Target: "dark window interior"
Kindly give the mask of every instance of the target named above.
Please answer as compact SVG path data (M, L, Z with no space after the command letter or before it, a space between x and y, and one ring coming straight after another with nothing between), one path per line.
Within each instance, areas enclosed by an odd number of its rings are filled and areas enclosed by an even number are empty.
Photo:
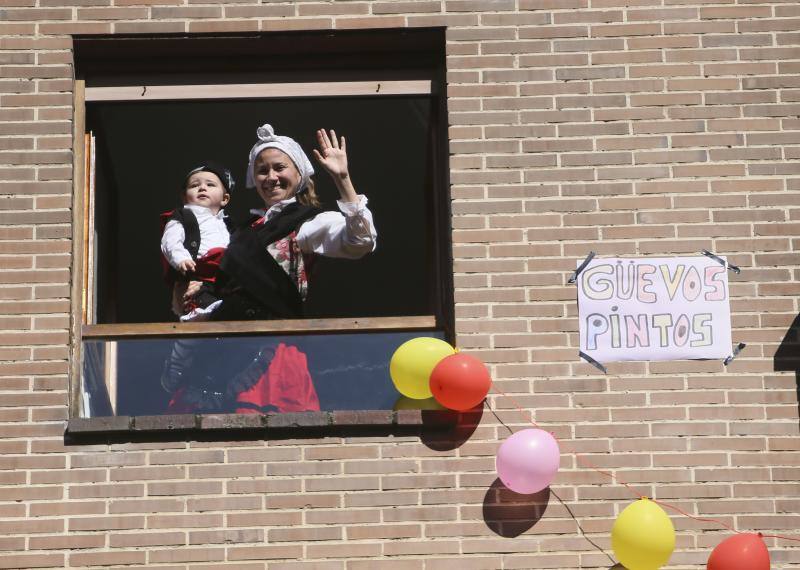
M237 220L246 220L249 209L262 206L257 194L244 186L248 151L255 139L255 128L269 121L279 134L291 134L306 149L315 148L314 133L317 127L330 127L347 136L351 172L358 191L367 195L379 235L377 251L357 261L318 257L314 264L306 312L310 316L389 316L435 314L433 265L436 242L432 220L433 177L431 155L431 102L429 97L357 98L88 104L87 127L96 135L96 202L98 306L97 323L159 322L173 320L169 308L169 291L161 279L159 213L175 208L185 173L204 159L214 159L230 167L238 183L227 211ZM338 193L325 171L316 173L317 189L326 207L334 207Z
M446 160L446 125L443 96L443 34L441 30L383 30L376 32L278 34L231 38L207 37L106 40L102 38L76 39L77 72L91 86L167 83L180 84L305 81L433 78L433 95L419 96L318 97L273 99L87 102L85 128L96 136L95 247L96 323L164 322L174 320L169 308L169 291L161 279L159 214L176 207L184 174L201 160L214 159L230 167L238 184L227 211L236 219L245 220L250 208L261 206L255 192L244 187L248 151L255 140L255 128L266 122L299 141L311 158L316 128L332 128L347 137L350 166L357 191L367 195L379 235L377 251L358 261L318 258L313 270L305 314L316 317L436 315L441 323L450 321L451 279ZM334 208L337 192L327 174L317 167L316 184L325 207Z

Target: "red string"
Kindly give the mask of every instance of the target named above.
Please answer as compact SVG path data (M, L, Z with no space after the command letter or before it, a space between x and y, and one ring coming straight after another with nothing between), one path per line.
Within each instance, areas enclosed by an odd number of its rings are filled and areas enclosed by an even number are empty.
M798 542L800 542L800 539L788 537L780 535L772 535L768 534L758 533L761 537L766 538L773 538L787 540Z
M673 505L666 503L660 501L655 499L650 499L655 503L673 510L683 515L698 521L716 523L737 534L742 533L742 532L735 529L722 521L715 519L699 517L692 515Z
M613 473L600 469L587 460L576 454L576 458L577 462L585 461L590 468L610 478L614 482L621 484L631 491L636 498L642 497L644 495L633 490L631 486L622 481L618 481ZM525 416L526 415L524 410L515 399L507 394L494 383L492 383L493 387L505 397L509 398L521 415ZM532 419L527 420L535 427L539 429L543 429ZM554 433L550 432L554 439L558 442L558 439Z
M627 483L616 478L615 474L600 469L595 466L590 462L576 453L576 462L581 463L582 461L587 463L590 469L605 475L609 477L614 483L620 484L627 488L637 499L643 497L644 495L636 491Z
M665 507L697 521L715 523L737 534L743 534L743 531L737 530L726 523L717 519L694 516L676 506L652 498L648 498L662 507ZM622 485L632 492L637 499L647 497L637 492L628 484L620 480L611 472L600 469L584 458L576 453L575 455L577 463L585 462L589 468L608 477L614 482ZM510 400L523 417L527 415L525 411L514 398L510 396L497 386L497 383L492 382L492 387L502 395ZM791 541L800 542L800 538L794 538L781 535L770 535L758 533L762 538L773 538ZM531 418L527 420L535 427L539 429L543 429ZM554 439L558 440L554 434L550 432Z

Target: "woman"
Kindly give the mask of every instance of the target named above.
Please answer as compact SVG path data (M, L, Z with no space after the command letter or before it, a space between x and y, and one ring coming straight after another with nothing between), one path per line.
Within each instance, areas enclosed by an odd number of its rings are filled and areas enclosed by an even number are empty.
M348 169L345 138L337 139L335 132L316 131L319 148L313 151L318 162L331 176L340 196L338 212L322 212L314 188L313 167L298 143L289 137L277 136L270 125L266 124L257 130L258 139L250 151L246 186L255 188L264 205L250 224L234 235L221 264L223 276L220 284L221 304L212 315L212 320L242 320L298 317L302 315L302 304L307 292L306 266L314 255L356 259L374 250L377 236L365 196L356 194Z
M319 148L313 151L318 162L332 178L340 196L338 212L322 211L314 187L314 169L299 144L289 137L277 136L269 123L257 129L258 139L249 153L246 187L255 188L264 205L247 225L234 233L222 260L216 282L219 301L208 308L211 320L250 320L300 317L307 290L307 268L315 255L356 259L374 250L377 236L365 196L356 194L348 169L345 139L321 129L316 132ZM320 408L304 356L297 348L282 344L261 348L255 356L250 351L242 370L222 387L214 375L204 377L199 385L187 386L177 392L170 403L170 412L217 411L229 407L223 403L235 398L237 411L298 411ZM165 375L171 370L189 369L198 354L189 340L179 364L165 366ZM189 304L200 285L192 282L183 300ZM230 370L231 354L225 354L226 369ZM207 366L195 366L195 370L206 370Z

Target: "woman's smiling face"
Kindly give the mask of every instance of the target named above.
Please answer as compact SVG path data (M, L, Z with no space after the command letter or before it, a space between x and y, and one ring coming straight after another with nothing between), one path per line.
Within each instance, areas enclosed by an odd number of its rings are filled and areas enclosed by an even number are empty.
M259 153L254 162L253 171L257 191L267 208L283 200L293 197L298 189L301 181L301 175L293 162L287 154L275 148L268 148Z

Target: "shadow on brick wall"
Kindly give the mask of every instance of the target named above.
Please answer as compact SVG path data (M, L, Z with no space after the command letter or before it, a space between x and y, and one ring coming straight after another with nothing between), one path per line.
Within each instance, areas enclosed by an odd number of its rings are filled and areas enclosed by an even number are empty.
M450 427L441 428L436 430L423 431L420 435L422 443L432 450L439 451L449 451L461 447L473 434L480 423L483 416L483 402L480 405L465 412L458 413L457 421Z
M795 388L797 392L798 412L800 415L800 313L795 318L783 338L775 353L773 361L773 369L776 371L787 371L794 372L795 376Z
M486 524L494 533L507 538L514 538L527 531L537 524L544 514L550 501L550 491L549 487L530 495L519 494L508 489L497 477L486 493L483 504L483 517Z

